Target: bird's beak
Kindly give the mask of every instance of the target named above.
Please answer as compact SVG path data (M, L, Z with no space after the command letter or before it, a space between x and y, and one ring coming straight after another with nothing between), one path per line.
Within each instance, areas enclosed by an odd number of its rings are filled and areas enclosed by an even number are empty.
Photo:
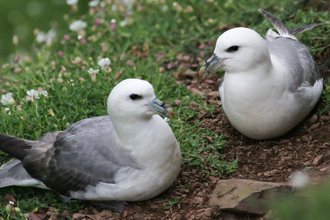
M208 77L213 73L220 69L224 66L223 63L225 59L223 58L218 57L218 56L214 54L206 61L206 65L201 68L199 72L199 77L203 79L207 78Z
M174 119L174 114L173 110L169 107L165 106L164 102L160 101L160 100L156 98L151 101L151 102L146 105L151 111L159 115L167 117L172 119L173 117Z

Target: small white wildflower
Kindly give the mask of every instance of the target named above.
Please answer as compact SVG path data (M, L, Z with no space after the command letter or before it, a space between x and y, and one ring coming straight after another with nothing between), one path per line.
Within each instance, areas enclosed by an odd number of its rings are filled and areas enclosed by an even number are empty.
M111 64L111 60L108 58L105 58L101 59L98 63L98 65L102 67L103 70L106 65L108 66Z
M165 117L164 118L165 122L169 122L171 120L169 118Z
M36 41L38 42L42 42L46 41L46 36L45 32L41 31L40 31L36 37Z
M29 101L31 101L35 99L33 98L40 99L40 96L38 95L48 96L48 92L46 91L41 90L41 91L38 92L38 90L32 89L28 91L27 90L27 95L28 95L26 99Z
M8 112L8 115L12 114L11 113L9 108L5 108L3 112L6 113Z
M87 27L87 23L81 20L79 20L74 22L69 26L69 29L72 31L79 31L77 30L83 29Z
M48 92L46 91L41 91L40 90L39 95L42 95L46 97L47 95L48 97Z
M134 0L124 0L122 1L127 7L131 7L134 2Z
M89 68L91 69L87 70L89 74L95 74L99 72L99 69L93 70L95 69Z
M47 39L52 39L56 37L56 31L54 29L50 29L47 33L46 35Z
M124 20L120 22L120 26L123 27L127 25L128 24L128 20L126 17Z
M78 0L68 0L65 2L69 5L74 5L78 3Z
M48 34L44 33L46 32L40 31L36 37L36 41L40 43L42 42L54 40L52 39L56 37L56 33L54 29L50 29L47 33Z
M163 5L161 9L163 10L161 11L167 12L168 8L168 6L167 5Z
M15 104L15 101L12 96L14 94L12 93L8 93L4 95L2 95L1 101L2 105L11 105Z
M111 7L112 11L117 11L117 7L114 3Z
M89 7L94 7L98 6L99 2L99 0L94 0L88 3Z
M107 3L103 1L103 2L100 3L100 5L102 8L106 7L106 5Z
M28 91L27 90L27 95L28 95L26 99L30 101L31 99L32 101L34 97L35 98L39 99L40 98L37 90L32 89Z
M296 172L298 173L294 173L290 178L291 183L294 188L301 189L308 185L308 184L310 180L308 174L307 174L303 172Z

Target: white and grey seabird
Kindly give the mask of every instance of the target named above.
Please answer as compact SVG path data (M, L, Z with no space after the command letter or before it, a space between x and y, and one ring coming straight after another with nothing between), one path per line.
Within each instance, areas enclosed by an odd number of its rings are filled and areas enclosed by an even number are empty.
M241 27L231 29L223 33L217 40L213 56L206 61L206 65L200 69L200 75L205 78L219 69L223 69L225 73L221 81L219 89L223 109L232 125L245 136L258 140L275 138L285 134L296 126L309 114L316 104L322 92L323 86L323 81L320 76L318 67L307 47L298 41L295 35L326 23L313 24L292 29L288 29L283 22L270 13L260 9L259 11L272 23L279 33L278 34L269 29L264 39L254 30Z
M171 118L175 117L173 111L156 98L151 84L146 81L137 79L127 79L115 86L108 97L107 106L108 116L95 117L81 120L65 130L47 134L43 137L33 141L13 137L0 133L0 149L17 159L12 160L4 164L0 169L0 187L13 186L28 186L50 189L69 199L88 200L98 204L109 201L110 209L122 212L125 208L124 201L142 201L155 197L167 189L175 180L180 170L181 160L181 154L179 145L171 129L167 123L160 115Z

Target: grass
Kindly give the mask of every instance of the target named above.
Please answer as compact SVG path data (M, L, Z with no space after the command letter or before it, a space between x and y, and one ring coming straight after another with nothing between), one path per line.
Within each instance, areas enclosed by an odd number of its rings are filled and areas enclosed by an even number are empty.
M88 14L81 16L73 13L65 16L68 25L80 18L89 24L84 31L80 33L87 43L77 39L79 34L66 29L58 31L57 38L50 43L37 43L38 53L30 57L21 57L18 63L3 64L1 71L0 88L13 93L16 105L0 105L0 132L22 138L34 140L46 132L61 130L82 119L106 114L106 100L112 88L120 81L126 78L139 78L147 80L152 84L158 97L173 107L177 117L169 123L181 147L183 166L194 166L210 175L230 174L238 168L240 162L234 159L230 163L221 159L221 151L226 145L226 137L198 127L204 122L192 120L198 117L198 109L212 113L216 106L204 105L203 97L194 95L183 85L175 83L174 70L161 72L161 68L176 60L179 53L200 58L200 66L212 52L214 46L198 49L199 44L215 41L220 34L228 27L237 26L247 26L264 35L271 24L258 13L257 8L263 8L274 13L290 27L296 27L315 22L325 22L329 17L329 12L318 12L313 8L302 9L303 5L298 3L292 5L291 1L262 1L250 0L242 2L238 1L199 1L195 0L183 1L173 5L174 1L157 1L146 0L133 5L132 14L127 11L125 6L117 5L118 11L113 11L110 4L103 8L91 9ZM18 198L18 205L22 212L30 212L36 208L52 206L59 211L68 210L74 212L82 208L78 205L61 203L58 195L48 191L15 187L0 189L0 196L9 193ZM330 26L323 26L299 35L299 39L308 46L313 53L321 52L330 45L330 41L327 37L330 33ZM91 68L98 69L97 61L101 58L111 58L112 74L101 69L93 82L87 70ZM27 91L40 88L49 92L47 97L41 96L33 102L26 100ZM117 19L117 30L111 30L111 19ZM122 77L114 80L114 75L124 69ZM125 19L129 19L128 25L122 27L119 23ZM0 207L0 214L8 218L9 214ZM200 103L197 108L190 108L190 102ZM202 136L212 137L213 143L208 143ZM183 104L177 107L174 103L179 98ZM157 54L162 52L164 56L157 61ZM71 38L67 41L62 37L65 33ZM128 59L133 61L135 65L127 65ZM201 49L206 56L199 56ZM96 25L95 18L100 22ZM0 156L6 155L0 151ZM120 59L125 54L125 59ZM325 101L330 103L327 97ZM50 108L54 115L49 112Z

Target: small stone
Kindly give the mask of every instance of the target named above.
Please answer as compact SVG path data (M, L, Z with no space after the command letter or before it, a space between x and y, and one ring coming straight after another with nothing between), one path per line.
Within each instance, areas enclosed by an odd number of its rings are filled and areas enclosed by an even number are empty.
M271 172L270 171L266 171L266 173L265 171L263 175L266 177L268 177L272 176Z
M203 94L204 96L204 93L196 88L191 88L190 90L192 91L195 96L197 94L202 96Z
M310 124L314 124L318 119L318 117L315 113L314 116L313 114L310 120Z
M80 220L82 219L87 215L79 213L75 213L74 215L73 213L72 219L75 220Z
M212 216L212 208L206 208L205 211L205 216L210 217Z
M216 97L220 96L219 91L213 91L206 94L211 97Z
M329 169L330 168L327 167L319 169L319 171L323 172L327 172Z
M319 165L321 160L323 156L324 155L320 155L318 156L314 159L312 164L315 166Z
M320 123L316 123L311 126L311 130L312 130L319 127L320 125Z
M326 122L330 120L330 117L328 116L326 116L322 115L321 118L321 120Z
M67 210L66 210L61 213L61 217L66 218L70 215L70 212Z
M175 104L178 106L182 105L182 101L180 100L175 100Z

